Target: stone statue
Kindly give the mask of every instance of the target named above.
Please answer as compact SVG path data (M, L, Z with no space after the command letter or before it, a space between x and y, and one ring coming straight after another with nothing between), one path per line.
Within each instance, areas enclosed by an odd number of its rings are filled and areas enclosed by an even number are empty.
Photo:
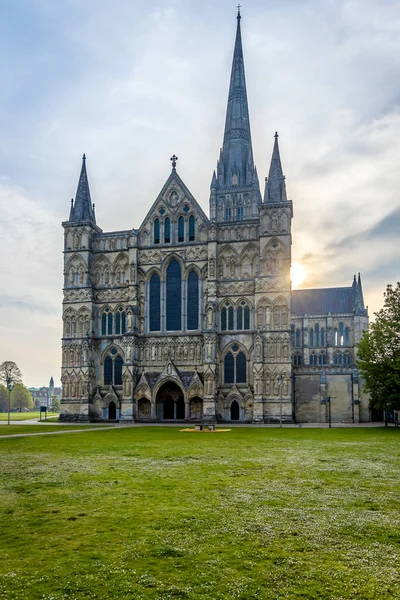
M132 330L132 312L129 310L127 313L127 328L129 331Z

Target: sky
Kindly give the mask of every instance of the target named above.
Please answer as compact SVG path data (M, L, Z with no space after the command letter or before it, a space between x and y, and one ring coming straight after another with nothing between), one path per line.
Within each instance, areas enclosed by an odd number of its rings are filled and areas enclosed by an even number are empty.
M59 383L61 355L61 313L63 274L63 221L68 218L71 197L75 195L83 151L87 157L87 169L98 224L105 232L139 226L170 173L170 155L178 155L178 172L207 214L210 183L222 140L236 22L236 1L132 0L3 0L0 23L0 210L0 361L13 360L20 366L26 386L47 385L51 375ZM280 151L290 199L294 206L292 260L305 273L301 288L351 286L354 273L360 272L370 316L382 306L386 285L400 280L400 94L399 71L400 41L400 2L391 0L242 0L242 33L254 156L261 182L267 176L275 131L279 132Z

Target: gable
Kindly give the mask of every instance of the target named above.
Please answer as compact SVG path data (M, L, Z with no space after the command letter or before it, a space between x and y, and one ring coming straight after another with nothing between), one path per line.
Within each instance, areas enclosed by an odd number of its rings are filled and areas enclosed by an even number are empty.
M177 224L181 215L187 222L191 214L195 217L197 230L200 231L202 227L207 228L210 223L208 218L201 207L195 199L175 170L173 170L167 180L157 198L146 216L139 229L140 239L142 245L152 245L152 233L154 221L157 217L162 224L168 216L170 220L171 224Z

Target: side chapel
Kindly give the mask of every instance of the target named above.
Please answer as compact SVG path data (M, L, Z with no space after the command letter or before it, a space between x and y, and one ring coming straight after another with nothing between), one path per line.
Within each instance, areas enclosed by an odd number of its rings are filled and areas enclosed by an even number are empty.
M369 420L368 401L363 395L355 363L357 343L368 321L359 277L349 288L290 290L292 200L288 200L276 132L268 176L262 196L253 156L241 36L241 18L238 14L223 143L211 184L208 217L177 173L177 156L172 157L172 171L140 227L116 232L104 232L97 224L91 199L84 155L75 199L71 201L70 218L65 222L63 323L61 420L194 421L284 422L325 421L328 413L322 399L331 394L332 420Z

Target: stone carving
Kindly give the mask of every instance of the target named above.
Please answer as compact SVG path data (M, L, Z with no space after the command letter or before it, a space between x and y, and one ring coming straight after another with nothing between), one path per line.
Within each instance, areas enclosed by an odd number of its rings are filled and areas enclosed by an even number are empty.
M240 282L222 283L217 286L218 291L218 295L224 296L227 295L233 295L254 294L254 281L238 281Z

